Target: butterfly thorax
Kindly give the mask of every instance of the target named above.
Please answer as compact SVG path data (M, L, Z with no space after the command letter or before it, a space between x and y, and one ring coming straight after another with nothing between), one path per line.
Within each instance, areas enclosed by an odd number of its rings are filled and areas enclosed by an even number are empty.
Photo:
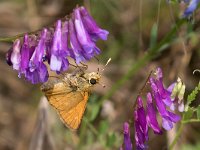
M57 79L50 80L42 85L41 88L42 91L45 92L50 91L48 90L55 89L56 87L60 88L58 87L62 88L63 86L72 91L82 91L89 92L93 86L99 82L100 76L99 74L95 72L90 72L92 73L82 73L72 74L66 73L64 76L56 78ZM67 90L66 92L68 92Z

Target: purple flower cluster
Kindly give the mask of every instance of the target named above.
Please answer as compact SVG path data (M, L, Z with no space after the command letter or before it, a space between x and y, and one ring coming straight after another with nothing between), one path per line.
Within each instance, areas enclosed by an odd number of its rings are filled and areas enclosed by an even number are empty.
M162 134L162 130L159 125L157 118L156 111L157 110L162 120L162 126L165 130L169 130L173 128L173 124L178 122L181 119L179 115L176 115L173 111L175 110L175 106L180 105L182 109L183 107L183 101L182 103L183 96L185 89L185 85L179 80L171 85L166 89L163 84L163 78L162 71L159 67L155 72L155 77L150 76L149 81L151 89L151 92L148 92L146 96L147 101L146 104L146 108L144 107L143 102L141 96L138 96L136 103L136 108L134 112L134 119L135 133L136 149L140 150L147 149L148 134L149 126L153 130L155 134ZM130 138L130 136L126 136L125 135L129 135L130 133L131 132L127 133L125 131L129 131L124 127L124 144L129 143L125 146L125 150L133 149L131 148L133 144L129 144ZM178 99L179 103L177 105L177 101ZM178 110L182 111L184 110L180 109Z
M42 82L46 82L49 76L46 64L48 63L52 71L59 73L67 70L69 66L68 57L70 57L75 60L77 64L81 62L87 61L94 57L95 55L100 53L100 49L96 46L96 42L98 39L107 40L109 32L100 28L95 21L84 7L79 7L75 9L71 15L71 18L67 18L65 21L58 20L54 28L45 28L36 35L31 35L25 34L23 40L17 39L15 40L11 49L7 53L6 58L8 64L13 66L13 69L19 71L19 76L24 75L25 79L35 84Z

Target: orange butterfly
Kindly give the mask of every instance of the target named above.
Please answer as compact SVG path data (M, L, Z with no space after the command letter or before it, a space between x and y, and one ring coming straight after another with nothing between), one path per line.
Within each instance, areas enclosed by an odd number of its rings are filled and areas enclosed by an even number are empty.
M54 80L50 80L42 85L41 89L45 94L49 102L57 111L65 125L71 129L77 129L79 126L84 113L91 89L95 84L99 83L99 79L101 78L100 74L97 72L85 73L80 71L80 72L73 74L64 74L64 76L60 77L59 78Z

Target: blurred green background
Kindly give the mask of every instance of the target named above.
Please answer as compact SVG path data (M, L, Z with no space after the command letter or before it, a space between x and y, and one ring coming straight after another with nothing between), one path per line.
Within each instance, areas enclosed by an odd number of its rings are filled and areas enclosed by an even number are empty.
M90 12L100 26L110 32L109 37L107 41L99 41L98 46L102 49L102 54L98 56L100 62L95 59L88 63L89 67L88 71L96 71L100 63L102 67L111 56L112 60L103 73L102 82L107 87L97 86L93 91L88 103L86 113L79 130L73 133L63 125L55 111L43 98L42 92L40 90L40 85L33 85L17 77L17 72L7 65L5 59L5 54L12 44L8 42L1 42L0 47L0 150L72 150L81 149L90 150L119 149L123 142L123 122L132 120L133 114L133 106L138 93L151 70L159 66L163 69L164 79L166 86L177 79L177 75L181 77L187 88L187 93L197 85L200 75L199 71L193 74L193 69L200 69L200 27L200 12L196 12L193 19L179 27L176 23L179 18L186 7L183 3L169 4L162 0L100 0L0 0L0 37L11 37L15 35L27 32L34 31L53 24L58 18L62 18L66 15L71 13L73 9L77 5L84 5ZM197 123L185 126L180 139L174 149L193 150L199 150L200 124ZM160 136L155 135L150 131L149 149L167 149L177 130L173 130ZM169 36L167 40L162 43L161 41L170 33L172 29L177 29L175 33ZM131 123L131 138L134 143L134 133L133 126ZM152 49L156 50L150 55L147 53ZM200 103L198 96L196 105Z

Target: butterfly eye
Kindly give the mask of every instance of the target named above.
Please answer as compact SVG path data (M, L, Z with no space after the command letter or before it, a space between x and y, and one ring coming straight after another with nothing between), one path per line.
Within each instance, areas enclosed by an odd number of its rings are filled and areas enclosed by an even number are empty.
M89 82L91 82L89 83L93 85L97 83L96 79L92 78L91 78Z

